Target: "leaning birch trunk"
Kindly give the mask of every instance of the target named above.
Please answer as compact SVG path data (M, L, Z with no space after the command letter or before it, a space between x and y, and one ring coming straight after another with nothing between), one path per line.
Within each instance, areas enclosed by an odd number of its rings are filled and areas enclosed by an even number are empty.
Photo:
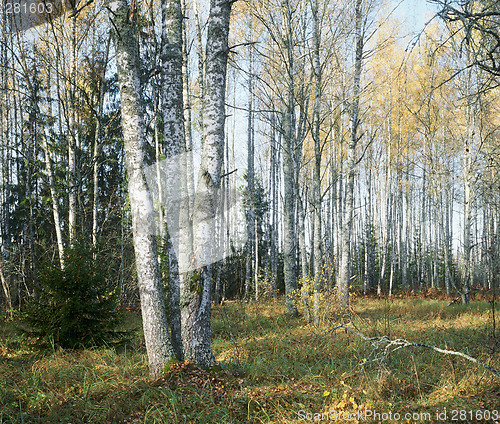
M52 165L50 154L50 149L49 151L47 140L49 136L48 134L48 130L46 127L45 134L42 140L42 146L44 151L45 159L46 171L49 182L49 185L51 197L53 214L59 258L59 261L61 269L64 269L64 248L62 236L60 217L59 210L58 200Z
M59 261L61 269L64 269L64 248L58 200L56 186L52 164L51 156L49 148L48 141L50 138L50 131L47 123L45 127L44 137L42 139L42 148L44 152L46 171L49 183L49 187L51 196L54 224L56 235L56 240L58 248ZM48 114L49 118L52 118L52 109L51 102L48 102ZM51 87L51 73L47 72L47 86Z
M129 197L131 209L136 265L143 323L143 327L151 378L159 377L165 365L174 355L168 331L167 318L157 256L152 198L145 181L143 166L144 127L141 105L141 88L139 76L139 61L136 25L132 18L135 11L130 10L126 0L116 0L107 2L115 30L113 36L115 45L121 103L121 113L125 152L129 182Z
M182 323L185 327L185 359L193 361L204 367L214 364L215 360L211 346L211 311L212 267L209 262L214 252L215 228L215 215L218 204L218 192L220 185L223 154L226 115L225 108L225 96L228 48L228 40L231 3L224 0L211 0L206 49L206 64L205 97L203 101L203 142L201 162L194 205L193 226L195 261L198 261L199 279L194 276L191 280L188 321Z
M339 308L346 309L349 307L349 289L351 268L350 263L350 241L352 232L353 220L354 194L354 178L356 162L355 155L356 146L358 141L359 113L360 91L360 82L362 65L364 41L362 26L362 0L357 0L355 8L355 30L356 48L354 78L353 96L352 105L352 117L351 140L348 148L346 169L347 173L347 181L345 203L345 209L343 225L341 233L341 262L337 289L338 289Z

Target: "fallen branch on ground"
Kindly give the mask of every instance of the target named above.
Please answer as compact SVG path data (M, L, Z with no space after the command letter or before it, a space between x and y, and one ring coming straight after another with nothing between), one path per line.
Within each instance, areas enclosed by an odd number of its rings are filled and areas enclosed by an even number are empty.
M447 355L452 355L461 357L479 365L487 369L498 377L500 377L500 371L499 371L480 361L464 353L440 348L434 346L421 343L411 342L404 339L400 339L390 340L387 336L375 337L368 337L361 333L343 325L339 325L327 332L330 333L334 333L339 330L344 330L352 333L369 343L377 350L383 347L383 355L379 355L375 358L379 360L383 357L387 358L390 353L405 347L421 347L432 350Z

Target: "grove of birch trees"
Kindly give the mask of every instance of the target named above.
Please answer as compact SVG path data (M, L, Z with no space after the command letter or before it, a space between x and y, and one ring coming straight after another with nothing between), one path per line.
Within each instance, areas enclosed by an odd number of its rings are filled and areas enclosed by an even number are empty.
M47 264L64 268L65 251L80 243L94 247L94 257L119 288L121 306L141 306L151 376L158 376L170 358L188 359L205 366L215 363L209 340L211 303L232 299L250 300L283 295L286 312L319 322L325 293L341 310L347 311L351 293L391 296L402 291L439 290L467 304L476 291L498 289L500 202L500 121L498 4L486 0L462 2L432 1L433 16L422 31L409 32L395 8L397 2L372 0L213 0L206 2L195 0L97 0L66 5L66 11L26 30L16 30L2 5L0 30L0 309L5 315L21 309L39 291L38 269ZM145 176L146 169L153 169L159 184L153 187ZM176 162L162 171L161 162ZM243 233L246 243L234 243Z

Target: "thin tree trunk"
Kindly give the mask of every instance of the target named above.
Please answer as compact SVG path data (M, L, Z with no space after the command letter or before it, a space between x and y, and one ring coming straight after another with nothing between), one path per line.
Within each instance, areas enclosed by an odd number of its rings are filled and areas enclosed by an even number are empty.
M286 306L288 314L297 314L296 296L297 285L296 276L296 245L295 216L295 205L294 172L292 150L294 145L291 118L291 106L288 106L287 111L282 115L284 132L283 159L284 195L284 208L283 251Z
M255 229L256 225L255 208L255 185L254 180L255 176L254 161L254 135L253 92L253 47L249 46L249 67L248 86L249 92L247 130L247 242L246 265L245 290L245 299L249 300L251 288L256 286L256 280L254 281L254 274L253 269L257 252L255 250ZM250 34L252 29L250 24Z
M111 33L107 45L103 68L100 78L98 97L98 107L96 119L96 125L93 150L93 198L92 221L92 243L95 250L97 245L98 223L98 210L99 180L98 176L99 166L99 155L100 151L99 144L101 141L101 124L104 100L104 96L106 92L105 85L105 75L108 62L110 43L111 45Z
M283 138L283 166L284 188L283 253L286 306L287 313L296 315L297 309L296 299L297 295L297 275L296 216L296 199L295 156L296 142L295 93L295 75L293 42L294 38L292 27L293 12L289 0L285 0L284 4L285 12L285 43L288 78L285 110L282 116Z
M354 77L354 82L352 104L351 138L347 154L347 169L346 167L347 181L344 220L341 236L342 242L342 255L339 273L338 290L339 308L346 310L349 306L349 289L351 273L351 267L350 244L353 226L354 196L354 185L356 161L356 148L358 141L359 117L359 108L361 89L361 75L364 43L363 26L362 0L356 0L355 11L355 35L356 47Z
M48 127L48 123L44 123L44 136L42 139L42 147L44 151L46 172L49 182L49 187L51 196L53 215L59 259L61 269L64 269L64 247L62 233L58 199L50 151L48 143L51 137L51 133ZM49 119L52 119L52 111L51 100L49 97L48 112ZM51 88L51 75L48 71L47 78L47 87Z
M76 113L76 85L77 81L76 76L77 63L76 50L76 23L77 17L70 18L71 31L70 36L70 64L69 87L69 110L68 114L69 120L68 159L68 184L69 188L68 217L69 240L70 246L74 245L76 237L76 218L77 196L76 169L76 148L77 144L76 140L77 136Z
M321 39L319 15L319 0L312 0L311 5L313 20L313 67L315 82L314 97L313 124L314 154L313 202L314 240L313 248L314 278L314 291L313 310L314 322L319 323L320 304L319 299L323 284L323 257L322 234L322 216L321 175L322 147L320 137L321 120L320 111L322 92L322 72L320 60L320 47Z

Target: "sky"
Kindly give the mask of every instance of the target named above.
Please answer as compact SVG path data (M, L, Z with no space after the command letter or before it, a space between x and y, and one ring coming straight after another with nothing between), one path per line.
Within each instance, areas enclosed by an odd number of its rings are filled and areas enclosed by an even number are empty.
M435 13L436 9L435 5L430 4L425 0L391 0L393 7L397 7L395 11L395 16L400 16L408 26L408 29L416 33L421 31L426 23L430 20Z

